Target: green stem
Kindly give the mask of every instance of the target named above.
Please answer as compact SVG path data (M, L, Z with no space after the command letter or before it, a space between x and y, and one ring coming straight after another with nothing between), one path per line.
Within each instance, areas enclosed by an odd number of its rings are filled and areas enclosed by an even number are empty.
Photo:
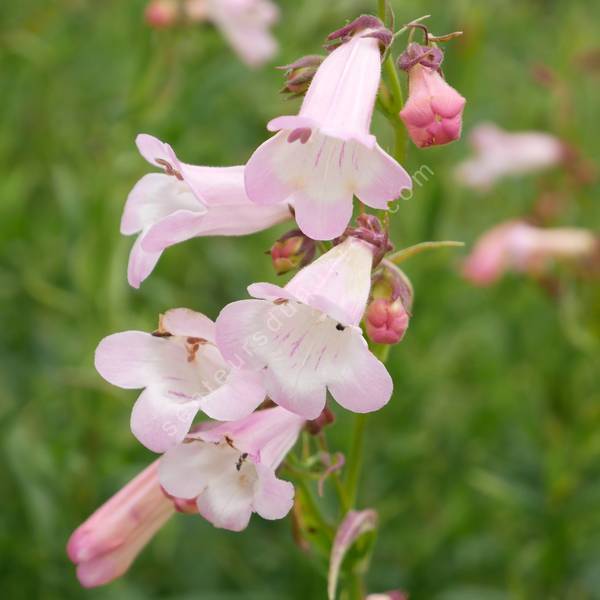
M355 506L356 500L357 492L363 460L364 433L367 415L365 414L357 414L355 417L351 446L348 461L348 467L346 481L346 489L348 501L351 507Z
M352 507L347 495L346 490L343 485L338 473L335 471L331 473L330 477L333 481L344 514ZM331 456L327 442L327 441L322 431L318 438L320 447L322 451Z
M386 0L378 0L378 16L384 23L386 19Z

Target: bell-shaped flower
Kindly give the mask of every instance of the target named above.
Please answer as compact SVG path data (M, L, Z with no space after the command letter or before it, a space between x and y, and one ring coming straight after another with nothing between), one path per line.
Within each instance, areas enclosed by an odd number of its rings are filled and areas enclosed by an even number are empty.
M344 41L322 62L313 78L298 115L279 117L269 122L268 129L278 133L260 146L250 158L245 170L246 188L249 198L260 205L271 205L287 201L294 205L296 220L301 230L311 238L321 240L332 239L342 234L352 215L352 199L355 194L364 204L377 209L386 209L389 202L399 197L402 190L411 187L411 178L400 165L380 148L370 130L370 124L381 75L381 57L377 29L357 27L343 37Z
M204 423L182 443L169 450L160 460L159 478L164 490L176 497L195 501L199 513L217 527L237 531L245 529L253 512L266 519L281 519L288 513L293 504L294 490L292 484L276 478L275 471L294 444L304 423L304 419L279 407L258 411L241 420L227 423Z
M479 285L488 285L496 281L507 271L539 275L555 262L580 262L599 253L600 246L597 236L589 230L573 228L562 228L542 229L520 221L512 221L495 226L480 237L463 266L463 275L472 282Z
M406 126L411 140L420 148L449 143L460 138L462 126L462 116L466 100L453 88L446 82L439 71L422 65L418 64L409 69L409 96L403 108L400 112L400 117Z
M560 140L549 134L535 131L515 132L507 132L491 123L483 123L474 128L469 134L469 141L476 155L456 166L455 174L458 181L466 186L482 190L490 189L499 180L506 177L533 173L556 165L562 162L566 156L565 146Z
M216 322L216 341L224 356L243 371L249 370L263 374L267 394L277 404L308 419L316 419L325 406L327 388L339 404L355 412L376 411L388 402L394 385L385 367L369 350L359 325L369 294L371 271L374 248L364 241L350 237L299 272L284 288L268 283L259 283L249 286L248 291L255 299L234 302L223 309Z
M232 368L223 357L215 344L215 327L212 321L200 313L183 308L170 310L161 317L159 329L153 334L140 331L127 331L110 335L101 341L96 351L95 366L102 377L114 385L127 389L144 389L134 406L131 417L131 429L140 442L154 452L163 452L184 439L198 411L220 420L234 420L250 414L264 399L265 391L258 373Z
M158 481L158 460L139 474L101 507L81 525L77 528L68 541L67 552L71 561L77 565L77 577L83 586L89 588L106 584L123 575L143 548L176 511L177 502L164 493Z
M181 163L170 146L149 135L141 134L136 140L139 151L148 162L164 169L164 173L153 173L145 175L134 187L128 196L121 222L121 233L126 235L139 234L130 254L128 270L128 283L137 288L152 271L165 248L194 237L222 235L234 236L255 233L292 217L286 204L258 206L249 200L244 189L243 166L221 167L211 167L197 166Z
M220 31L241 59L250 67L257 67L265 63L275 55L278 49L278 44L269 29L278 21L279 11L276 5L270 0L185 0L183 6L185 15L189 20L197 22L207 20L211 21Z

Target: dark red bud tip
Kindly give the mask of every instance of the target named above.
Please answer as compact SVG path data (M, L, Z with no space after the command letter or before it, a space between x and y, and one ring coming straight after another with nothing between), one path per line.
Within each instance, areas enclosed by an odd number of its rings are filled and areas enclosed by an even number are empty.
M316 435L320 433L324 428L334 423L335 419L335 416L331 410L326 406L318 418L307 422L305 427L308 432L312 435Z
M400 56L397 63L399 68L403 70L408 71L417 64L419 64L432 69L438 71L443 61L444 56L443 52L439 47L429 46L424 46L417 43L411 43L407 48Z
M287 65L279 66L275 68L277 69L287 71L309 67L318 67L323 61L325 57L321 55L306 55Z
M365 15L360 16L343 27L329 34L326 39L330 41L338 39L345 39L360 31L367 29L375 29L384 28L384 24L378 17L371 15Z

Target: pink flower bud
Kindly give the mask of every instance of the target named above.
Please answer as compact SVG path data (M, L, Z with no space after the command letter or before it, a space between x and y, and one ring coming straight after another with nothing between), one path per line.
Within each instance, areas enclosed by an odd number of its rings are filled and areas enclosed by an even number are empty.
M365 315L366 331L368 336L373 342L381 344L395 344L401 341L408 327L410 317L400 299L392 301L381 298L372 301L368 307Z
M177 20L179 12L179 8L178 3L174 0L154 0L148 4L145 10L145 19L147 24L155 28L167 28L175 24Z
M325 57L318 55L307 55L287 65L276 68L284 71L285 83L280 92L290 94L290 98L300 96L306 93L318 68L323 61Z
M442 60L438 57L422 53L419 57L418 62L409 68L409 97L404 107L400 113L400 117L406 126L409 134L414 143L420 148L436 145L443 145L460 138L462 126L462 116L466 100L444 80L439 70L425 65L436 63L427 61ZM407 60L403 62L409 64L414 61Z
M365 313L364 320L367 335L372 342L382 344L396 344L402 340L409 324L413 293L412 285L404 273L392 263L384 260L381 265L374 274L370 296L370 302Z
M275 242L269 252L272 258L272 262L275 270L278 275L284 274L299 267L305 266L311 262L315 256L316 246L315 241L303 235L300 230L292 230Z

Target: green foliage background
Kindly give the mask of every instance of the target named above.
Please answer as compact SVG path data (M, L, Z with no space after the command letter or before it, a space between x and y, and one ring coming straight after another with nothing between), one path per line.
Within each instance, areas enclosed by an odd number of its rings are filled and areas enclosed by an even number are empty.
M120 214L129 189L148 168L132 144L137 132L148 132L170 141L184 160L200 164L241 164L266 136L265 121L297 107L277 95L281 75L273 69L246 70L214 30L200 26L156 33L143 25L144 1L25 0L0 3L0 301L1 305L0 392L0 589L4 598L185 599L324 599L325 579L293 544L288 520L272 523L256 518L242 535L219 531L197 518L177 515L153 541L125 578L105 588L82 591L63 550L71 530L153 457L133 439L127 423L135 394L105 384L93 369L93 350L102 336L120 329L152 329L158 313L173 306L189 306L215 317L223 304L244 296L248 282L274 279L265 251L279 230L240 239L197 239L169 250L139 293L127 287L125 271L131 241L118 235ZM600 411L598 343L599 294L566 278L563 299L558 302L532 281L513 276L488 289L475 289L458 276L461 251L439 251L406 263L417 294L408 337L390 355L396 390L391 404L368 420L367 459L359 504L379 508L383 524L368 582L370 591L405 588L413 600L600 599ZM463 29L467 34L448 48L445 71L449 81L467 97L466 128L488 118L510 129L539 128L559 133L591 159L599 157L599 70L585 69L577 56L598 46L600 4L594 1L522 0L394 0L400 23L429 12L434 33ZM597 227L598 186L570 189L559 174L507 181L485 196L471 193L454 184L450 169L468 152L465 141L443 148L420 151L411 146L407 168L412 172L426 163L436 174L394 216L395 239L400 246L428 239L459 239L469 243L496 221L528 213L541 188L561 188L568 196L561 223ZM285 0L276 33L282 45L277 65L318 50L326 34L361 12L374 10L375 1ZM538 62L553 68L571 91L572 105L559 112L556 98L532 79L531 67ZM339 450L347 446L351 419L340 411L331 436ZM373 123L385 146L390 140L382 118Z

